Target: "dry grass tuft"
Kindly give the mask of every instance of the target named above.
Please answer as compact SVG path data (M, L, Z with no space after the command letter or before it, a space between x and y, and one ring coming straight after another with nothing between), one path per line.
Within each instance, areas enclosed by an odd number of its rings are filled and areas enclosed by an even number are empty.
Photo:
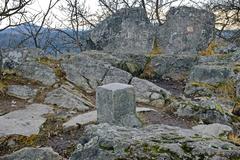
M215 54L215 50L217 47L217 45L215 41L214 41L210 42L210 43L207 48L207 49L204 50L200 52L200 55L203 56L210 56Z

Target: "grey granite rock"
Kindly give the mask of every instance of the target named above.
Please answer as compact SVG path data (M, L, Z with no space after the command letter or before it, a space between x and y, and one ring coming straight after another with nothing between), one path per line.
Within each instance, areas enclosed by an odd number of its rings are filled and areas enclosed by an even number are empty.
M34 98L36 96L37 92L37 90L25 85L12 85L8 86L7 90L7 94L11 96L12 96L22 99L26 100L27 99Z
M183 54L177 55L171 55L161 54L163 55L156 56L152 58L151 63L152 66L156 75L154 75L158 78L169 80L178 81L183 81L188 79L188 76L192 68L197 62L198 59L196 55L181 55Z
M190 81L197 82L201 82L211 84L215 84L223 82L227 80L228 79L230 79L233 74L232 70L230 67L226 66L204 65L197 65L195 66L194 66L190 74Z
M215 18L213 13L207 11L202 9L198 9L191 7L182 6L177 8L173 7L169 10L166 17L166 21L163 25L159 27L157 32L159 41L159 45L163 50L164 53L169 54L196 54L207 47L210 41L214 38L215 33Z
M13 69L18 67L18 66L30 61L35 61L37 57L41 55L44 52L40 49L32 48L18 48L16 49L1 49L2 57L2 65L4 69Z
M101 85L115 82L118 83L124 83L128 84L132 77L132 75L131 74L125 71L115 67L111 66L111 64L107 61L102 60L104 59L94 59L94 55L90 56L86 53L82 55L75 55L63 60L62 65L63 69L66 74L66 78L70 81L84 90L88 92L95 92L96 88Z
M123 83L128 84L132 78L132 75L129 73L120 69L113 67L111 67L107 72L103 79L102 84L117 83Z
M97 121L100 123L107 123L132 127L137 127L141 126L141 122L139 120L136 115L136 108L135 95L133 86L128 85L119 83L112 83L110 84L104 85L97 88L96 99L97 117Z
M201 121L207 124L216 123L225 124L229 124L230 120L231 122L231 118L229 115L225 114L223 109L221 105L215 101L211 100L194 101L187 99L183 99L179 98L176 100L172 99L170 106L176 110L175 114L180 117L190 118L194 120Z
M101 22L95 27L91 33L91 38L94 43L100 48L105 50L105 51L123 54L145 54L150 51L152 47L153 33L154 33L153 26L150 22L144 10L144 9L140 8L124 8L119 10L111 15Z
M131 85L133 85L136 93L136 101L139 102L149 104L158 107L160 107L164 105L166 100L171 96L171 93L164 89L160 87L149 81L135 77L134 77L131 82Z
M63 160L63 159L58 153L54 152L52 148L47 147L39 148L34 148L26 147L28 148L24 148L13 153L12 154L1 157L0 156L0 160Z
M229 126L217 123L213 123L215 124L203 125L198 125L193 127L192 129L195 131L199 132L203 135L213 136L217 137L222 136L227 136L228 134L229 133L233 131L233 129Z
M31 79L32 80L39 81L45 85L52 85L57 82L57 78L53 70L54 69L52 69L45 65L37 63L36 61L31 61L33 62L27 62L17 67L17 70L19 74L25 78Z
M184 129L182 128L164 125L152 125L137 129L135 128L129 128L116 126L112 126L107 124L101 124L97 125L91 125L87 127L84 136L80 138L80 143L70 159L71 160L83 159L88 160L102 160L106 159L110 160L119 159L185 159L201 159L204 155L204 159L211 159L211 157L216 156L228 159L239 158L240 156L239 146L233 144L227 141L222 140L218 137L211 136L194 130L195 129Z
M110 64L105 64L101 61L95 60L85 55L74 55L76 56L72 56L69 58L64 60L61 64L61 65L63 69L66 74L66 78L73 83L78 86L89 92L94 92L94 91L99 84L100 86L102 82L104 78L104 77L109 69Z
M30 136L33 134L38 134L39 131L41 126L46 120L47 119L42 116L45 114L52 113L52 108L46 105L40 104L31 104L24 109L11 112L2 116L0 116L0 137L2 136L6 136L15 134L19 135Z
M79 96L81 95L76 95L61 87L60 87L47 94L45 99L44 102L44 103L48 104L57 105L57 106L69 109L75 109L79 111L85 111L89 110L89 105L90 103L82 97Z

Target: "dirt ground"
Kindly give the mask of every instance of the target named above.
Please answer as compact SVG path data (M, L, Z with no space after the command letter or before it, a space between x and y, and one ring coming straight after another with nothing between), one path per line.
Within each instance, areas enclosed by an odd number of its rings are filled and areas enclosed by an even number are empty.
M23 100L22 100L8 96L0 95L0 115L1 115L11 112L15 110L17 110L25 108L25 106L27 103L27 101Z

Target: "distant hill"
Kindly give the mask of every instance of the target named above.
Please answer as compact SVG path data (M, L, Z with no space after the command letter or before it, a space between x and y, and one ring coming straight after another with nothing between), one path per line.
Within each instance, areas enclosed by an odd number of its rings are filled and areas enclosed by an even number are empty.
M57 50L61 52L80 52L80 48L78 47L74 44L74 40L65 34L64 35L63 31L69 35L74 37L74 33L73 30L69 29L62 29L63 32L58 31L58 30L50 28L43 28L42 27L41 34L38 39L39 45L40 43L41 48L44 48L47 52L51 53L55 53ZM33 39L29 38L30 39L25 40L28 36L29 35L29 31L32 30L32 31L36 30L40 27L35 25L29 24L24 24L16 27L10 28L7 29L1 32L0 33L0 48L9 48L24 47L33 48L35 47ZM83 49L84 48L87 38L88 40L89 31L79 31L79 36L83 45Z

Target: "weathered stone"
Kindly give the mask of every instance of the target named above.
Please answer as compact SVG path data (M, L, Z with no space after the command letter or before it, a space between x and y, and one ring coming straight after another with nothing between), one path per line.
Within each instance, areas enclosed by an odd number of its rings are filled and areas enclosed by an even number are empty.
M41 126L46 120L47 119L41 116L43 115L52 112L52 108L46 105L38 104L34 104L27 106L25 109L21 110L17 110L9 113L2 116L0 116L0 137L3 136L11 135L15 134L19 135L30 136L33 134L38 134L39 131Z
M58 153L54 152L52 148L45 147L43 148L24 148L13 153L12 154L1 157L0 156L0 160L63 160L63 159Z
M2 51L0 49L0 80L2 78L2 74L3 64L3 60Z
M117 57L117 54L116 56L106 52L95 50L90 50L86 51L80 53L83 55L85 55L90 57L94 59L95 60L97 60L105 62L110 64L114 66L118 66L122 59Z
M203 100L204 101L195 101L180 99L176 100L172 100L172 103L169 105L177 111L173 114L175 114L180 117L191 118L196 120L200 120L207 124L216 123L225 124L229 124L229 123L231 119L227 114L224 114L224 110L222 109L221 105L213 101L211 105L210 101L211 103L211 100L207 101Z
M139 120L136 116L136 108L135 95L133 86L117 83L113 83L105 85L104 85L97 88L96 98L97 118L99 123L106 123L120 125L132 127L137 127L141 125L141 124Z
M156 77L168 80L181 81L183 81L187 79L190 72L192 68L197 62L197 56L193 55L167 55L163 54L163 55L156 56L152 58L151 63L152 66L156 75L155 74Z
M240 98L240 83L237 83L236 88L236 97Z
M38 64L38 63L34 61L32 62L27 62L23 64L18 67L17 66L17 71L25 78L31 79L34 80L39 81L45 85L52 85L57 82L57 78L53 70L47 66L42 64Z
M38 56L42 54L43 51L41 49L31 48L23 48L11 49L7 48L9 49L1 49L2 55L2 59L3 63L2 65L4 69L13 69L23 64L28 61L35 61Z
M104 84L113 83L124 83L128 84L132 77L133 76L129 73L125 71L112 66L111 65L111 64L106 61L99 60L93 59L94 57L95 56L89 57L87 53L83 54L85 55L76 55L64 60L62 63L62 66L65 73L66 71L66 78L73 83L78 86L83 88L85 91L90 92L94 92L98 85L99 86Z
M107 71L106 75L105 75L102 83L104 84L115 83L123 83L128 84L132 78L132 75L129 73L120 69L113 67L112 67Z
M63 127L67 129L68 128L73 127L77 127L79 125L87 125L89 123L98 121L97 120L97 111L93 111L89 112L86 112L88 113L81 114L70 119L70 120L63 124ZM155 111L156 113L156 110L150 108L140 107L136 107L136 112L144 112Z
M182 128L164 125L150 125L143 128L135 129L137 128L128 128L116 126L111 126L107 124L100 124L98 125L91 125L86 128L85 136L81 137L79 147L71 156L70 160L76 160L80 159L89 160L93 160L106 159L110 160L117 159L170 159L200 159L204 156L205 159L211 159L211 157L216 156L228 159L239 158L240 156L239 146L235 145L232 143L222 140L218 137L211 136L191 129L184 129Z
M124 8L119 10L111 15L101 22L95 27L91 33L91 38L94 43L98 46L106 51L111 52L125 54L131 53L134 54L145 54L150 51L152 47L153 33L153 29L152 25L147 17L146 13L143 8Z
M8 86L7 90L7 94L11 96L12 96L22 99L26 100L27 99L34 98L36 96L37 92L37 90L25 85L12 85Z
M203 135L214 136L216 137L221 136L227 136L228 134L229 133L233 131L233 130L230 126L224 125L217 123L213 123L215 124L203 125L198 125L193 127L193 130L199 132Z
M51 92L48 93L45 98L44 103L48 104L57 105L57 106L69 109L77 109L79 111L84 111L89 110L89 102L83 98L78 95L76 95L72 93L61 87L57 89L56 89Z
M142 79L141 79L134 77L131 82L131 85L133 85L135 89L136 95L136 101L156 106L156 107L160 107L164 105L166 100L170 97L171 93L160 87L149 81Z
M103 62L95 60L85 55L75 55L77 56L72 56L68 59L65 59L61 64L63 69L66 74L66 78L73 83L78 86L89 92L94 92L94 91L99 84L100 86L102 82L104 78L104 77L109 69L109 64L104 64Z
M214 38L215 26L215 21L214 14L202 9L198 9L191 7L182 6L177 8L172 7L167 14L166 21L163 25L158 28L158 34L159 44L160 48L162 48L164 53L169 54L196 54L207 47L210 41Z
M190 74L190 81L195 82L201 82L209 84L215 84L219 83L224 82L228 79L230 79L233 74L233 73L230 67L224 66L205 65L197 65L195 66L194 66Z

